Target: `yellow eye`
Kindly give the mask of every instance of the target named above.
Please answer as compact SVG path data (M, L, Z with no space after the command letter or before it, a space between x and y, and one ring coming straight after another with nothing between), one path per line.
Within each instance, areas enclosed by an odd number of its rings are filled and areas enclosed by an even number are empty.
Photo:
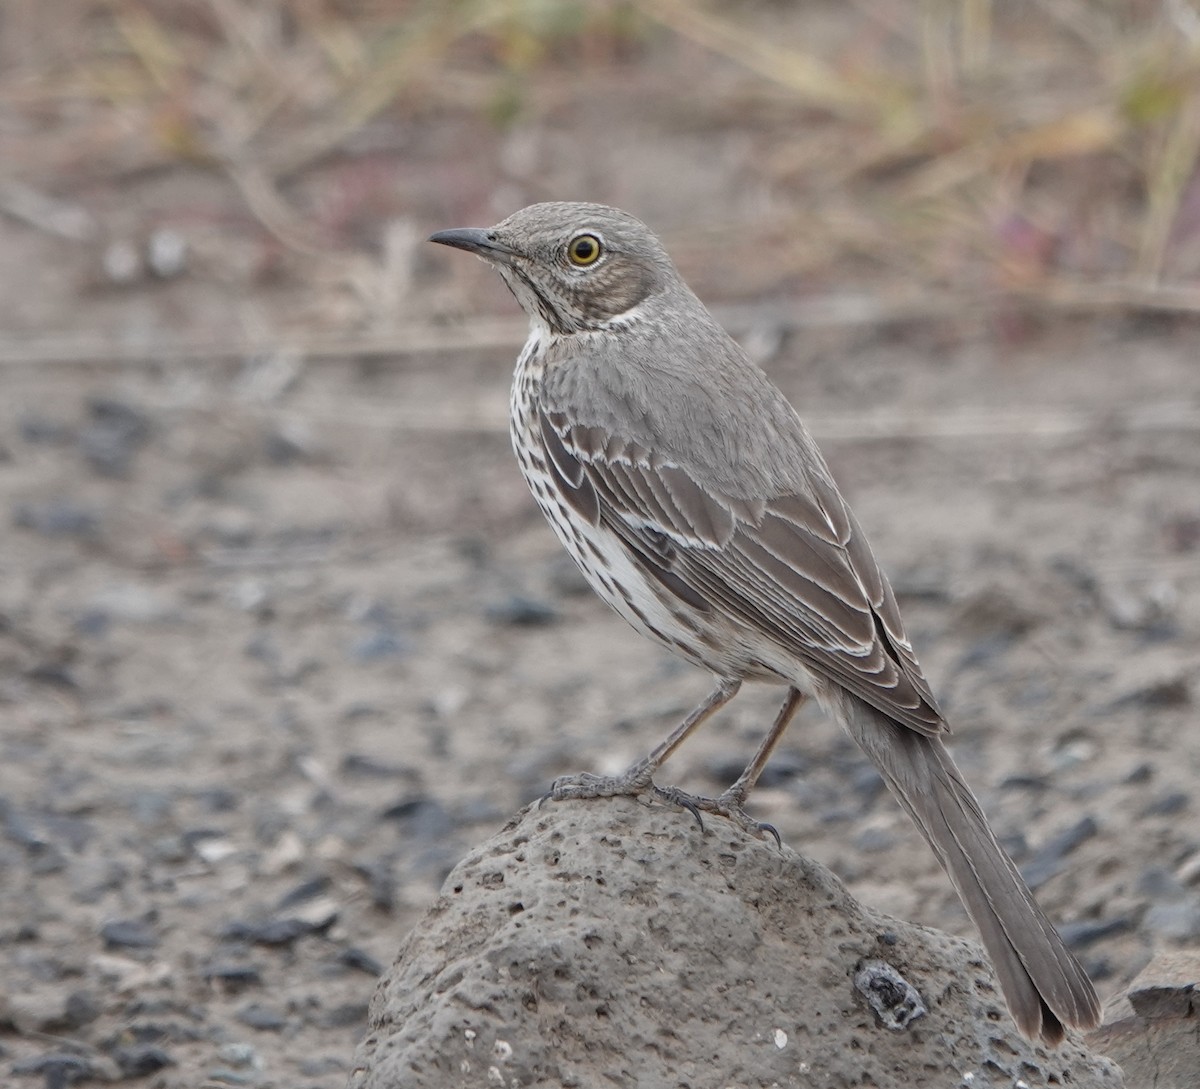
M602 249L600 239L591 234L582 234L572 239L567 248L567 255L570 262L579 267L585 267L591 265L599 258Z

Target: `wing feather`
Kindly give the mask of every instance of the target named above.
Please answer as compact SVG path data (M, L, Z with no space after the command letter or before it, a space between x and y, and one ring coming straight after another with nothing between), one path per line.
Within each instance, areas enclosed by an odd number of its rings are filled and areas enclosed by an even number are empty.
M725 496L705 487L683 467L595 426L576 425L559 405L554 413L541 412L540 421L549 460L573 503L591 511L586 495L596 502L596 519L613 530L650 574L682 600L705 612L715 606L766 636L813 671L836 681L897 721L921 733L938 734L947 729L905 635L893 595L858 526L830 479L814 473L807 489L769 498Z

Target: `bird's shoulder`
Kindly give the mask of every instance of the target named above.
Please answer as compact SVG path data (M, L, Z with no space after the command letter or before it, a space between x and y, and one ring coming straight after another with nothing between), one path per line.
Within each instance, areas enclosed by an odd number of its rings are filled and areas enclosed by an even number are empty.
M733 499L754 500L806 490L837 494L821 455L791 403L731 337L716 325L693 323L682 328L622 329L616 332L568 338L549 356L539 384L538 404L577 455L594 462L610 458L676 467L690 474L700 485Z

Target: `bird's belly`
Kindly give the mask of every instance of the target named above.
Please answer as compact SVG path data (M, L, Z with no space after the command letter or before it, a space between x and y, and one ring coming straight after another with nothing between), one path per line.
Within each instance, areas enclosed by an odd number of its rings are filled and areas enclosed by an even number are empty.
M758 634L725 618L706 615L670 593L658 580L648 576L620 539L605 527L585 522L556 498L555 485L548 475L533 470L524 474L537 503L562 544L596 594L640 634L660 644L686 660L719 675L780 682L786 678L768 662Z

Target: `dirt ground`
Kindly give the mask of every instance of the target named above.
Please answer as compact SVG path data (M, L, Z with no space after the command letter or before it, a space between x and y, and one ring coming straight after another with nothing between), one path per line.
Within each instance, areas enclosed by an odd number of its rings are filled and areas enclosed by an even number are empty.
M241 1086L325 1089L343 1085L377 975L465 851L566 771L619 769L643 753L707 691L708 679L644 643L586 591L526 493L507 444L507 383L524 328L508 295L481 265L419 241L439 227L485 224L534 199L588 197L626 206L658 228L687 276L802 410L893 579L915 646L956 731L954 750L1004 840L1108 997L1120 991L1156 949L1200 945L1200 732L1196 720L1200 625L1200 373L1196 320L1121 309L1031 314L1001 299L968 308L933 290L912 313L905 269L849 261L817 278L775 264L772 240L821 211L822 193L796 197L760 170L780 132L804 122L772 102L752 129L734 115L682 107L673 81L699 54L680 47L662 69L603 60L579 87L560 71L541 84L532 120L508 128L466 113L415 112L376 131L377 144L318 164L290 184L288 199L337 223L337 252L305 251L259 221L224 175L193 163L119 174L42 160L42 188L97 227L71 239L37 215L0 213L0 826L0 1069L23 1085L119 1080L164 1087ZM971 931L940 869L862 758L819 714L803 712L751 802L793 847L831 866L862 900L890 913L964 934ZM716 793L736 775L774 711L775 692L749 691L673 760L672 782ZM708 79L733 102L746 83L734 66L712 63Z

